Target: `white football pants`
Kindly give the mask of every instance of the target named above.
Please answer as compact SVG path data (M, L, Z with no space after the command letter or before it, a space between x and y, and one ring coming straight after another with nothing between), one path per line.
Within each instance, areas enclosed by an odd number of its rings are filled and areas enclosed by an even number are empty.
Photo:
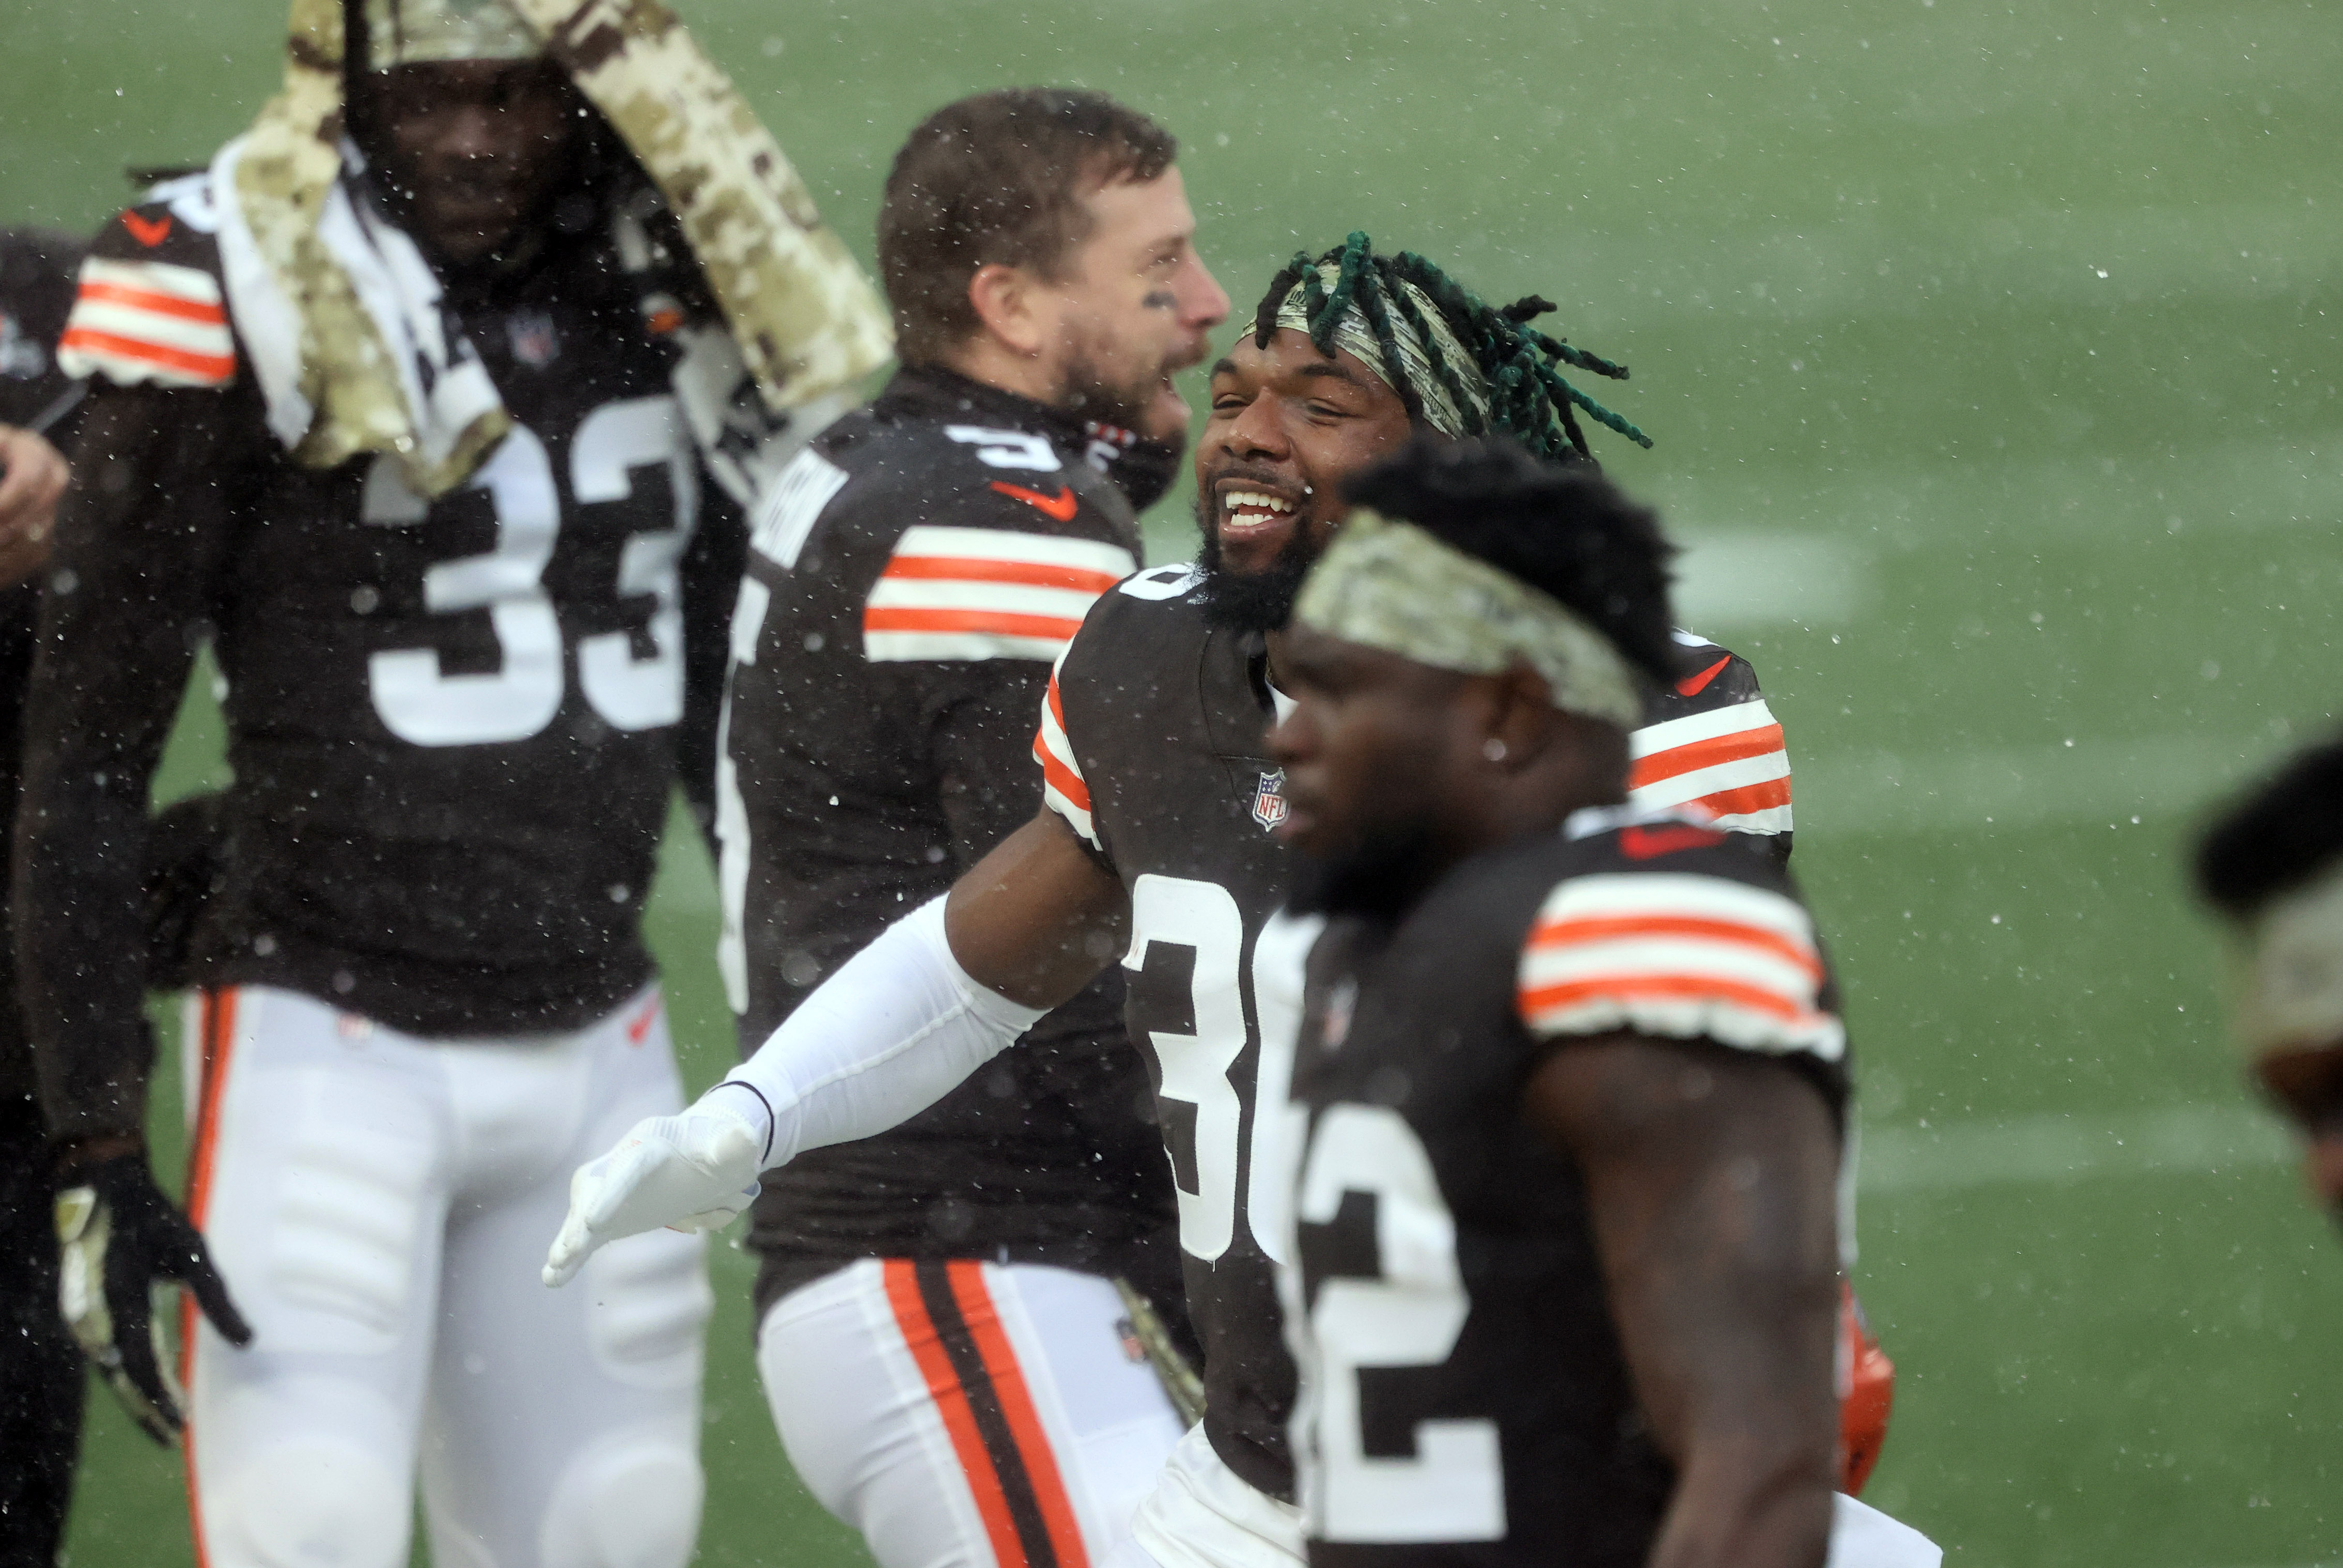
M757 1360L775 1422L791 1462L817 1500L861 1533L880 1568L1091 1568L1115 1549L1182 1432L1177 1414L1128 1329L1116 1289L1107 1280L1043 1265L871 1259L851 1263L776 1301L761 1323Z
M195 1121L187 1206L255 1339L238 1351L206 1324L185 1340L192 1412L186 1451L198 1560L208 1568L405 1568L418 1472L437 1568L682 1568L695 1543L703 1487L698 1444L703 1332L711 1302L699 1238L659 1230L605 1247L567 1289L548 1291L538 1278L547 1246L564 1219L570 1172L646 1116L673 1112L682 1097L656 985L608 1018L576 1032L450 1041L417 1040L286 990L246 986L192 996L184 1054Z
M1138 1512L1131 1535L1106 1568L1307 1568L1300 1511L1250 1486L1218 1457L1200 1424L1187 1434ZM1943 1553L1919 1533L1843 1493L1836 1493L1826 1568L1939 1568Z

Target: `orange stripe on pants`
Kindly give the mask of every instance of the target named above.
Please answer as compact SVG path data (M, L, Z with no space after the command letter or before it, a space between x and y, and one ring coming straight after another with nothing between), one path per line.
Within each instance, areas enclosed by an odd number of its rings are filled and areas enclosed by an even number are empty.
M1089 1568L1080 1527L1045 1432L1017 1360L983 1282L980 1262L957 1260L946 1265L952 1293L989 1374L1036 1498L1061 1568Z
M912 1261L890 1258L883 1261L883 1285L899 1326L941 1416L1001 1568L1026 1568L1026 1559L1001 1484L979 1431L966 1393L954 1372L920 1294Z
M191 1223L201 1231L208 1216L223 1091L234 1047L237 992L232 988L199 991L201 1069L197 1121L189 1160L186 1210ZM198 1568L209 1568L196 1473L196 1441L191 1422L182 1433L191 1530ZM191 1292L182 1291L180 1308L180 1382L192 1409L196 1340L201 1319Z

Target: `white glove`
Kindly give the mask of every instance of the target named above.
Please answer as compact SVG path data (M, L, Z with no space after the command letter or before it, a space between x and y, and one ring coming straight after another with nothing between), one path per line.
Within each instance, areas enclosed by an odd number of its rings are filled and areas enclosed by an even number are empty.
M572 1176L568 1212L541 1272L546 1286L558 1287L573 1278L593 1251L612 1241L662 1226L683 1231L716 1231L729 1223L753 1201L769 1131L751 1094L719 1087L679 1115L641 1121L608 1153L580 1167Z

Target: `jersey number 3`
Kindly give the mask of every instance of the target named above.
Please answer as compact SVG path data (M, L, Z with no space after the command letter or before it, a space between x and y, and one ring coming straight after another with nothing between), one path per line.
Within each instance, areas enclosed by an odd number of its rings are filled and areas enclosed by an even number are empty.
M436 747L514 742L541 732L559 711L567 681L560 618L540 579L553 556L561 522L561 498L547 448L535 432L517 425L465 487L488 492L498 522L495 549L432 565L424 574L425 607L436 615L486 610L500 651L495 673L446 675L437 650L427 648L376 651L368 664L374 708L387 729L410 744ZM570 490L578 505L622 500L631 494L630 468L669 464L677 502L676 526L629 537L622 549L615 592L655 598L648 630L656 651L649 658L635 658L627 631L604 632L579 640L577 654L580 689L599 717L618 730L641 730L677 723L682 711L681 617L679 563L692 530L697 477L682 443L673 398L663 396L621 400L599 407L580 422L570 446ZM368 478L363 508L367 522L395 525L422 521L424 504L404 488L384 457Z

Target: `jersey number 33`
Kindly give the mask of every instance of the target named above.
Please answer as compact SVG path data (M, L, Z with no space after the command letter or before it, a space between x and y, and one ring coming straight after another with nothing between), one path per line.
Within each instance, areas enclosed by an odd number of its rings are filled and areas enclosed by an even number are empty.
M562 520L561 497L546 444L529 428L518 425L465 486L489 494L498 528L493 549L431 565L423 577L425 608L435 615L486 610L501 656L494 673L448 675L436 648L377 650L369 660L369 690L377 714L389 731L413 745L440 747L523 741L547 729L560 709L567 682L560 618L541 578L555 552ZM667 464L676 503L673 527L634 534L622 548L614 590L619 598L649 596L654 603L648 628L655 652L639 658L625 630L584 637L576 648L579 686L592 709L616 730L638 731L678 723L683 704L679 561L694 527L698 476L670 396L616 400L596 408L580 422L569 447L569 490L578 506L630 499L633 468ZM427 505L407 489L387 457L377 459L366 485L361 515L370 524L398 527L423 521Z

